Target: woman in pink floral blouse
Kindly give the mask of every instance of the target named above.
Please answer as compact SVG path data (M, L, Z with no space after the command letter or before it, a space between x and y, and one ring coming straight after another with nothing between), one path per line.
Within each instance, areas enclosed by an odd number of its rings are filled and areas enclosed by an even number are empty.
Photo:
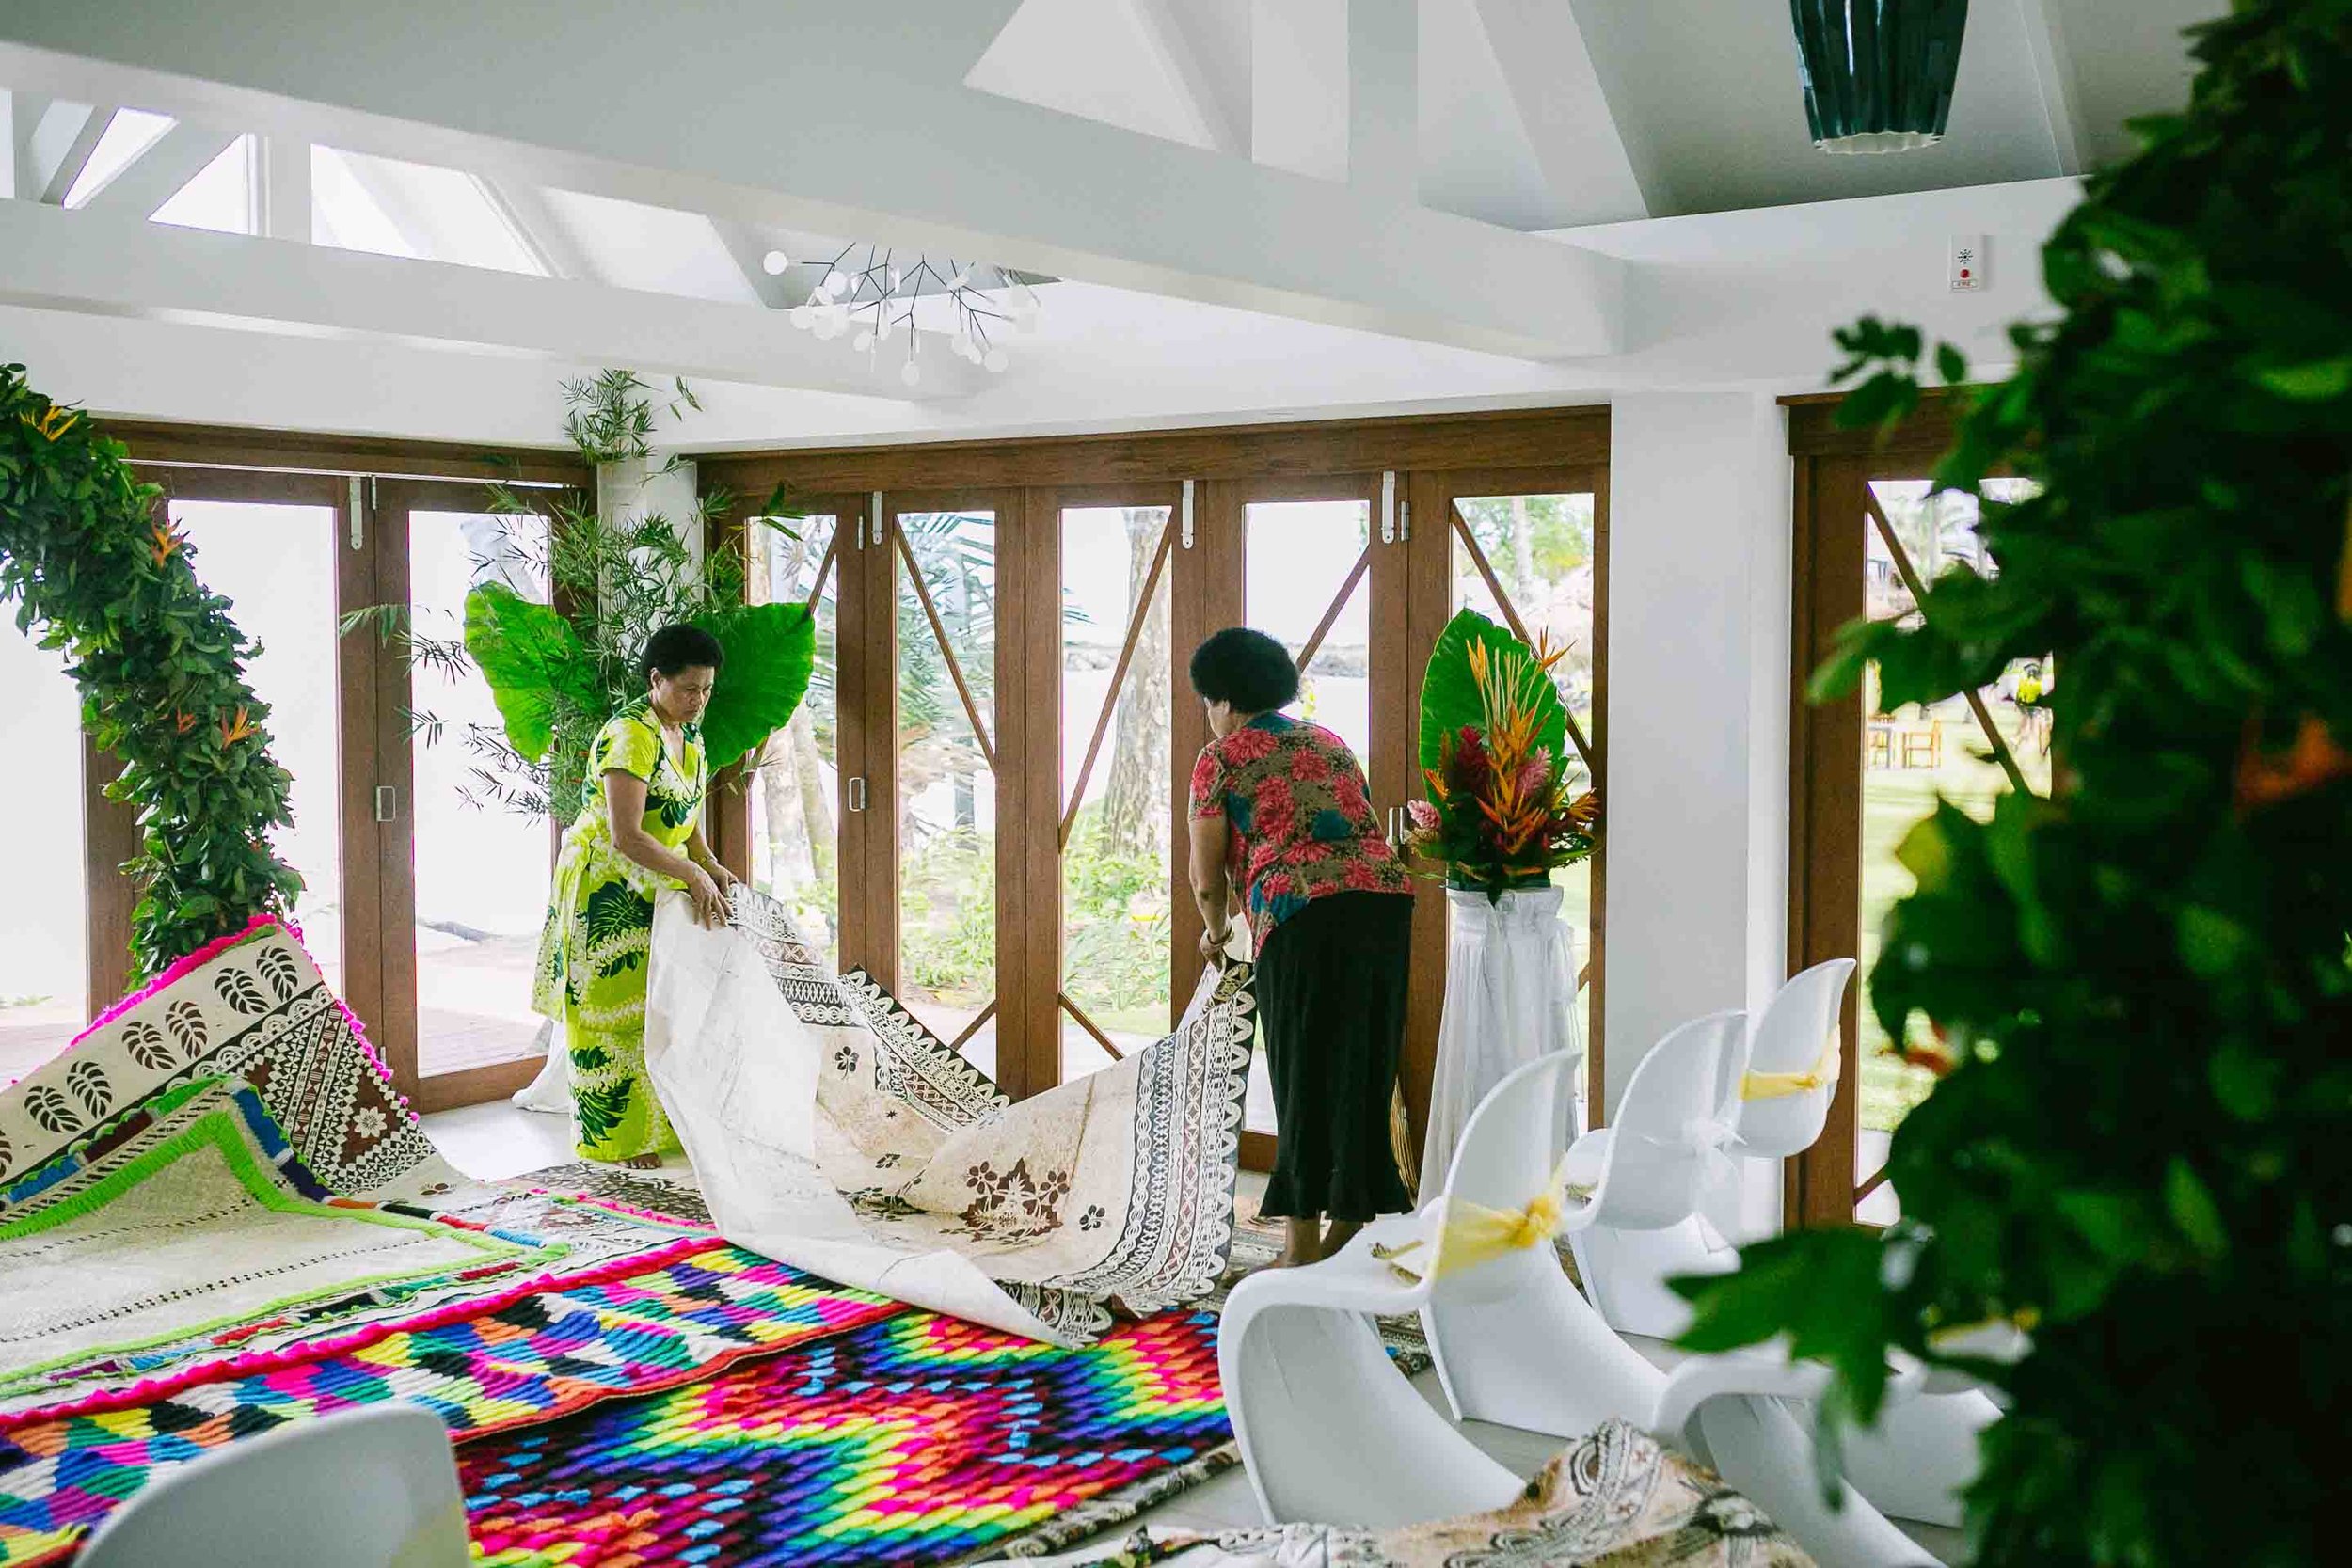
M1224 949L1236 905L1246 915L1256 953L1255 989L1278 1122L1279 1151L1261 1212L1287 1222L1283 1264L1308 1263L1335 1252L1370 1218L1410 1207L1389 1140L1389 1110L1401 1049L1409 954L1410 882L1372 812L1363 768L1340 736L1279 712L1298 694L1299 674L1283 645L1263 633L1237 626L1210 636L1191 657L1191 683L1205 704L1213 738L1200 754L1191 783L1190 879L1204 925L1202 951L1213 958Z

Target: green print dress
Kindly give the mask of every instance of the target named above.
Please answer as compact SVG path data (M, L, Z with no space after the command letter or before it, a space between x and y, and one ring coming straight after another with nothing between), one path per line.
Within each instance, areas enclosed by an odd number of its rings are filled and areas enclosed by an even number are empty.
M669 754L656 721L640 705L610 720L592 745L586 771L590 795L564 836L537 966L533 1008L557 1022L567 1049L577 1117L579 1154L611 1163L674 1149L677 1145L645 1069L644 1037L646 976L655 898L661 890L681 885L626 859L614 847L601 779L608 770L623 770L647 783L644 830L667 849L682 852L694 829L706 788L706 762L698 725L686 726L681 757Z

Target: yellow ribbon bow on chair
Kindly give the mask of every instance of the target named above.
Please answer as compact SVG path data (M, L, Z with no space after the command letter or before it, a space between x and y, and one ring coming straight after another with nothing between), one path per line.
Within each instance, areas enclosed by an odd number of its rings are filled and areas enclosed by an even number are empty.
M1542 1243L1557 1234L1565 1218L1570 1196L1582 1196L1565 1182L1566 1160L1565 1154L1542 1192L1518 1210L1498 1210L1457 1197L1448 1197L1438 1238L1437 1261L1428 1277L1434 1280ZM1422 1247L1419 1239L1397 1248L1375 1247L1373 1253L1399 1274L1417 1281L1422 1278L1394 1260Z
M1836 1082L1839 1075L1841 1060L1838 1037L1832 1036L1813 1068L1798 1072L1767 1072L1748 1071L1743 1074L1739 1098L1744 1101L1776 1099L1808 1093Z

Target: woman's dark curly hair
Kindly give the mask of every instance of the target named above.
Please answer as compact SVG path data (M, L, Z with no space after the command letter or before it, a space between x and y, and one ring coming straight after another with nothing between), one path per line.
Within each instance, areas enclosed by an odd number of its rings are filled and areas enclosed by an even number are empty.
M1228 702L1234 710L1245 713L1269 712L1286 705L1298 695L1300 674L1284 646L1274 638L1252 628L1234 626L1218 631L1202 641L1191 656L1188 673L1195 691L1205 700Z
M716 673L723 666L724 657L723 646L709 631L688 624L676 624L660 629L647 639L639 661L641 678L649 679L656 671L667 677L675 677L690 667L707 667Z

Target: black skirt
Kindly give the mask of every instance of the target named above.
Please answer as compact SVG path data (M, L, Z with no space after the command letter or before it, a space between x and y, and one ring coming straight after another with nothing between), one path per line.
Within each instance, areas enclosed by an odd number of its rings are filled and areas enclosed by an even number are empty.
M1405 1022L1413 898L1395 894L1349 891L1315 899L1269 932L1256 961L1255 990L1278 1123L1279 1151L1262 1209L1263 1216L1361 1221L1411 1207L1396 1166L1390 1135L1390 1112Z

